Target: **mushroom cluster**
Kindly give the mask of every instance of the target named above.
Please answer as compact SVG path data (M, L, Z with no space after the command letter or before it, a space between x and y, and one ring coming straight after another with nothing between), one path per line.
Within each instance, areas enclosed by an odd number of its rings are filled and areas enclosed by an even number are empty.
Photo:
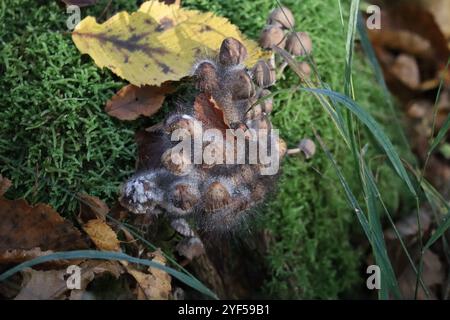
M123 184L120 200L121 204L133 213L153 215L163 214L179 224L182 220L193 221L200 230L219 232L232 230L246 218L255 206L263 202L275 184L278 174L262 174L260 170L268 164L249 162L250 152L248 135L244 143L232 143L232 154L237 154L238 148L245 147L245 162L225 163L198 163L191 157L179 153L176 148L179 142L172 141L172 134L181 128L188 137L195 137L195 126L199 121L204 129L216 129L223 133L224 140L221 144L226 143L225 130L241 130L244 134L260 130L268 133L272 146L270 156L275 155L280 161L286 153L286 145L273 129L269 116L272 109L272 99L268 97L271 93L267 88L275 82L274 74L267 62L260 60L252 69L247 69L243 63L247 56L247 51L244 45L234 38L227 38L222 43L217 56L210 59L205 59L195 64L192 73L196 89L194 101L184 102L174 107L178 110L170 115L161 123L139 133L137 137L138 149L137 169L135 175ZM212 144L204 145L201 153Z
M271 50L275 47L285 49L293 57L305 57L311 54L313 49L312 41L307 32L299 32L293 31L295 26L295 20L291 11L285 7L280 7L273 10L270 14L267 20L267 25L262 29L259 41L261 47L267 50ZM299 63L300 70L304 73L306 77L309 77L311 73L311 67L305 60ZM285 62L280 68L280 72L282 72L286 66ZM274 69L275 65L272 65L272 69Z

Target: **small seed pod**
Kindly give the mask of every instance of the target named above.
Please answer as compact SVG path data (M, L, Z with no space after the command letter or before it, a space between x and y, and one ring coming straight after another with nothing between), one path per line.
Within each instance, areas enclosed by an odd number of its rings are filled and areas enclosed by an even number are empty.
M208 188L205 197L205 207L206 211L211 212L225 208L229 205L231 201L231 197L228 191L225 186L224 186L219 182L213 182Z
M182 176L188 174L192 170L193 166L190 159L184 153L178 152L173 151L173 149L168 149L162 154L161 158L161 162L167 170L168 170L173 174L178 176Z
M276 78L275 72L274 68L271 68L267 62L263 60L259 60L255 65L252 70L253 79L258 86L262 88L266 88L271 86L275 84Z
M210 61L204 61L199 64L195 70L194 74L197 78L196 86L199 90L203 92L210 93L218 89L219 85L218 84L217 67Z
M295 21L294 17L292 13L289 9L285 7L284 7L273 9L269 16L268 20L268 24L271 25L276 25L282 28L287 29L293 28L295 25Z
M275 46L282 48L284 48L286 43L286 40L285 35L283 31L279 26L271 25L267 25L262 31L260 37L259 42L262 48L265 49L271 49Z
M303 56L311 54L313 47L312 41L307 32L293 32L288 35L286 42L286 50L294 56Z
M173 192L171 196L171 200L174 207L180 209L186 213L190 212L193 208L199 201L200 197L198 190L192 186L188 184L184 183L179 183L173 188Z
M242 43L235 39L230 37L225 39L222 43L219 54L219 59L220 63L226 66L237 65L243 63L247 56L247 51L245 47Z
M299 144L298 147L303 154L304 154L306 159L309 159L315 154L316 150L316 146L314 142L310 139L306 138L307 139L302 139Z
M254 84L252 80L248 74L244 69L242 69L233 72L227 76L226 82L228 82L231 92L233 100L238 100L249 99L255 95L255 88Z

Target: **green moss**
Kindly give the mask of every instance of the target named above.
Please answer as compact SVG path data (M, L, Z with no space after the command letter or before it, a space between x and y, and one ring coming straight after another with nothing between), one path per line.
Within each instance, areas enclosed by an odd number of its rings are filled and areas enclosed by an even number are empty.
M56 1L11 0L0 9L0 172L15 182L8 196L25 197L32 202L49 202L65 214L74 213L76 206L72 191L90 193L111 203L117 195L117 186L133 171L135 154L134 130L149 120L142 120L131 123L114 120L103 111L104 103L125 83L107 71L98 69L89 57L82 57L72 42L65 23L68 16ZM335 173L321 151L310 161L306 162L297 157L285 160L277 194L268 205L261 222L272 234L277 241L271 246L267 261L271 275L264 289L269 297L297 298L334 298L362 280L358 274L359 252L350 244L351 234L360 227L345 201ZM344 80L345 41L346 32L341 24L338 1L290 0L283 2L292 9L296 17L297 29L309 32L314 40L314 57L322 78L335 90L342 91ZM356 177L350 155L329 119L315 99L307 93L282 93L277 100L273 120L290 146L294 146L301 137L312 136L312 125L318 130L352 184L357 185ZM227 17L251 37L256 38L275 2L268 0L241 1L183 0L184 6L212 11ZM355 63L354 70L357 101L375 115L386 115L388 108L367 64L359 57ZM383 178L380 184L388 193L387 204L395 209L400 202L399 183L383 165L379 170ZM120 0L113 3L113 10L132 10L136 7L134 1ZM83 14L99 15L107 2L102 0L94 7L82 10ZM291 87L299 81L289 72L286 79L279 84L278 89ZM388 119L379 117L392 133Z

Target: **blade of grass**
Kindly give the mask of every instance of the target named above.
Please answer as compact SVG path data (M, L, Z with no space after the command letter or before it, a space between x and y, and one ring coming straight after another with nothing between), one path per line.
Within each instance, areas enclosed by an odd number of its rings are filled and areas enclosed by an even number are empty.
M449 114L446 119L443 125L439 131L438 134L434 140L428 152L430 155L434 150L440 143L445 136L447 132L450 128L450 114Z
M118 252L110 252L91 250L78 250L76 251L59 252L36 258L22 263L8 270L0 275L0 281L3 281L7 279L11 276L27 268L50 261L59 260L70 260L85 259L104 260L127 261L131 263L141 264L161 270L166 272L182 282L209 297L215 299L219 299L214 293L199 282L194 280L185 274L161 264L150 260L137 258Z
M401 296L397 281L391 264L387 256L386 249L380 238L380 235L375 234L371 228L366 216L363 211L347 182L336 162L334 158L314 128L312 129L321 147L330 161L338 176L340 182L343 187L347 199L350 205L354 210L366 236L378 258L380 256L379 265L386 277L386 282L393 295L397 298L401 298Z
M372 116L363 109L355 102L349 98L341 94L331 90L325 89L318 89L301 87L300 90L316 93L326 96L335 101L338 102L353 113L369 130L379 144L383 149L395 170L400 177L406 184L413 195L417 197L417 195L412 183L392 143Z

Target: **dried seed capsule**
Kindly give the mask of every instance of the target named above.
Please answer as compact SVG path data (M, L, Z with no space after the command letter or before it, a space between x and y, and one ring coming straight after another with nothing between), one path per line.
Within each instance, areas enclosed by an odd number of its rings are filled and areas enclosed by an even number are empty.
M288 35L286 42L286 50L294 56L302 56L311 54L313 47L312 41L307 32L293 32Z
M219 59L220 63L226 66L237 65L243 63L247 56L247 51L245 47L242 43L235 39L230 37L225 39L222 43L219 54Z
M292 13L288 8L284 7L280 7L273 10L270 14L268 20L268 24L271 25L276 25L283 28L288 29L293 28L295 25L295 21L294 17Z
M285 46L286 40L285 35L283 31L280 27L272 25L267 25L262 31L260 37L259 42L262 48L265 49L272 49L272 47L276 46L282 48L286 47Z
M180 209L186 213L190 212L193 208L198 202L200 198L200 194L196 188L188 184L184 183L181 183L174 186L171 196L172 205L176 208Z
M255 65L252 70L252 72L253 78L255 82L259 87L264 88L274 85L276 80L276 77L274 68L270 67L268 63L267 62L263 60L259 60Z
M208 188L206 192L205 199L205 207L206 211L211 212L222 209L226 207L230 204L231 200L230 194L224 185L219 182L213 182Z
M210 93L218 89L219 85L217 84L219 83L217 74L217 70L216 66L213 62L209 61L204 61L199 64L195 69L194 74L197 78L196 86L199 90L203 92Z
M190 155L186 155L185 152L176 152L172 149L168 149L163 153L161 157L161 161L165 168L173 174L178 176L182 176L188 174L192 170L193 166L190 158L187 157Z
M316 146L314 142L310 139L306 139L308 138L301 140L298 146L300 150L304 154L306 159L309 159L315 154L316 150Z

